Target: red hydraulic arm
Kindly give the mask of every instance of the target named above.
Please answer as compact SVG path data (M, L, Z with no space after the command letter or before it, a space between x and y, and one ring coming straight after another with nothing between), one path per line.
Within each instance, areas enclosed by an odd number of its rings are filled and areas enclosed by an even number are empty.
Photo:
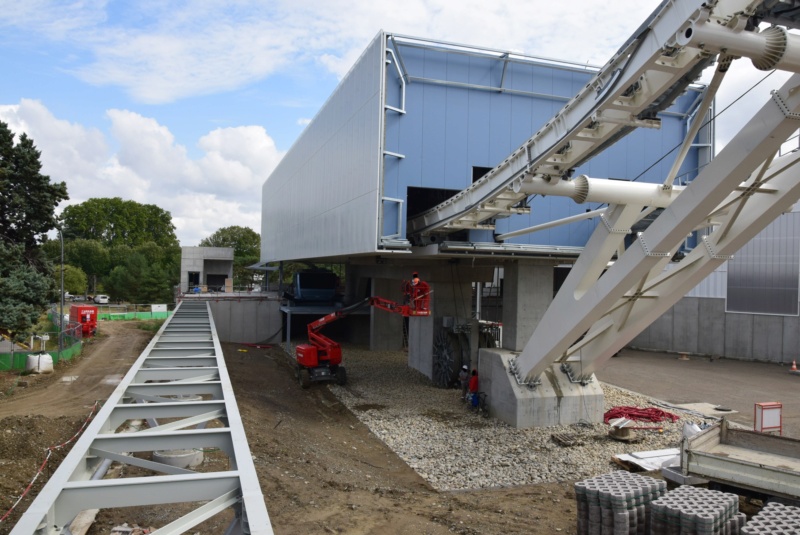
M406 303L402 304L380 297L369 297L358 303L335 311L307 325L309 343L316 349L316 359L321 360L329 360L331 365L338 365L341 361L341 347L337 342L323 335L319 332L323 327L344 317L363 306L371 306L406 317L415 316L427 316L431 315L430 302L431 287L423 281L419 281L415 286L408 282L404 282L403 289Z

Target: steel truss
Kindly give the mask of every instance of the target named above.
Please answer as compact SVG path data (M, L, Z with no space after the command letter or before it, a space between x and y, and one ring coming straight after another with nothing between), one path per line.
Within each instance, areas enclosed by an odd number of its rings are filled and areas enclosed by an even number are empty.
M234 518L225 534L269 535L273 533L208 303L183 301L175 310L140 356L12 531L13 535L68 533L69 523L83 510L135 506L154 506L184 502L200 502L192 512L158 529L154 534L183 533L205 520L228 508L233 508ZM228 469L214 472L202 472L152 461L139 452L196 451L200 449L218 450L228 455ZM152 475L112 479L102 479L112 461L148 470Z
M590 214L601 219L579 259L519 356L512 362L512 371L521 383L535 385L542 373L556 362L576 382L587 382L594 371L747 242L800 198L800 184L796 167L798 152L777 158L780 147L800 125L800 76L794 75L700 174L686 188L675 184L676 175L732 61L748 57L757 69L800 72L800 36L786 30L798 28L800 0L665 0L594 78L554 118L493 170L465 190L409 222L409 234L420 244L430 235L461 229L493 229L493 218L511 215L530 194L566 196L578 202L608 203L608 208ZM637 127L659 128L659 116L704 69L716 61L718 66L672 169L661 184L643 184L571 176L574 169ZM710 228L701 245L678 262L674 254L689 233ZM577 219L566 219L498 236L500 240ZM634 236L631 228L645 217L654 218L647 230ZM767 21L774 26L760 30L759 22Z

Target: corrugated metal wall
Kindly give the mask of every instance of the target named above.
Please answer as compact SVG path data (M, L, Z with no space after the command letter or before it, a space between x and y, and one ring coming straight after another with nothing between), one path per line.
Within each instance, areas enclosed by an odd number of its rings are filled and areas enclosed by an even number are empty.
M726 311L752 313L787 315L798 315L798 285L800 281L800 213L790 213L779 217L734 255L734 258L729 261Z
M382 103L383 41L380 34L369 46L314 119L307 127L262 187L262 233L261 260L266 261L304 259L369 252L376 250L381 142Z

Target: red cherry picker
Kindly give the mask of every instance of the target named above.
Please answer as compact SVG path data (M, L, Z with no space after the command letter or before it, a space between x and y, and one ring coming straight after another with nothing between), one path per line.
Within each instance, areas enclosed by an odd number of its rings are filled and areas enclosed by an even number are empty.
M402 304L380 297L369 297L360 302L335 311L307 325L309 343L298 345L296 349L296 375L302 387L307 388L313 381L334 381L343 386L346 382L346 371L342 363L342 353L340 344L319 332L326 326L365 306L370 306L406 317L417 316L427 316L431 315L430 302L430 285L416 278L416 284L407 281L403 282L404 303Z

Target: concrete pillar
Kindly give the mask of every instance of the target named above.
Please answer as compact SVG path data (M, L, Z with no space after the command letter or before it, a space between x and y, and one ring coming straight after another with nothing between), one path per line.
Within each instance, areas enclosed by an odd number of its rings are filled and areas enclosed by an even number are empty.
M507 349L480 349L479 362L479 390L486 392L490 415L516 428L544 427L558 425L569 425L583 421L594 423L602 422L604 411L604 400L602 388L594 376L592 381L585 384L573 383L555 364L541 375L541 384L535 387L517 384L516 380L508 371L511 361L517 355Z
M370 350L400 350L403 346L403 319L401 315L392 313L372 307L370 311ZM402 302L403 296L399 281L392 279L386 279L372 278L372 296L378 296L398 302Z
M550 265L541 265L516 262L505 265L504 270L503 307L503 348L514 351L522 351L553 299L554 268Z
M432 315L427 317L409 317L409 324L408 355L408 366L420 372L430 379L433 379L433 359L432 354L434 334L434 319Z

